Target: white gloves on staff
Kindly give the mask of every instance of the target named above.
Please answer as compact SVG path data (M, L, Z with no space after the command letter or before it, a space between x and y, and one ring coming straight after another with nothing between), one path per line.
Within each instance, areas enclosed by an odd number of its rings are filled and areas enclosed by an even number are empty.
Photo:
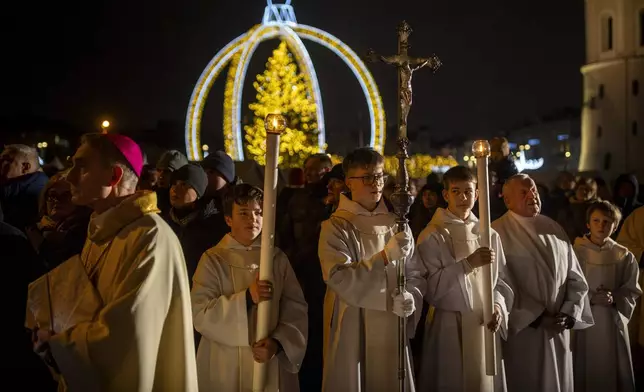
M387 259L389 263L395 264L397 260L407 257L411 256L413 248L413 237L410 231L406 229L405 231L395 234L388 242L383 250L386 255Z
M406 291L401 292L403 293L393 293L393 313L400 317L408 317L415 312L415 308L414 299L412 294Z

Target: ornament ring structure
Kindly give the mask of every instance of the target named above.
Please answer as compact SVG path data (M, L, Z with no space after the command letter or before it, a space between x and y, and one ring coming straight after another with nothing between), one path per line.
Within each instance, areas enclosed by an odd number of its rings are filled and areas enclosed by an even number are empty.
M306 78L313 100L316 105L316 111L319 134L318 145L320 152L324 151L326 143L322 100L316 73L308 52L301 39L307 39L328 48L341 58L358 79L367 100L371 123L370 146L382 153L384 146L386 125L382 102L375 81L360 58L347 46L330 34L312 27L295 23L264 23L254 27L246 33L236 38L218 52L205 69L198 81L192 94L186 120L186 151L189 159L197 161L203 159L200 134L201 120L207 96L216 78L225 66L232 60L231 67L235 67L233 84L229 104L224 104L224 139L226 152L235 160L244 161L241 115L242 92L248 65L255 50L261 42L279 37L285 40L296 61Z

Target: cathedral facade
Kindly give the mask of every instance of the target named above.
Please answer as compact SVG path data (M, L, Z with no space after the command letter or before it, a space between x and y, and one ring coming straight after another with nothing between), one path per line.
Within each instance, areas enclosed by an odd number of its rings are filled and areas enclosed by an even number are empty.
M585 0L586 29L586 63L581 69L584 81L582 120L582 143L579 170L586 172L595 172L604 176L608 180L612 180L621 173L632 172L636 173L640 179L644 179L644 90L644 27L644 0Z

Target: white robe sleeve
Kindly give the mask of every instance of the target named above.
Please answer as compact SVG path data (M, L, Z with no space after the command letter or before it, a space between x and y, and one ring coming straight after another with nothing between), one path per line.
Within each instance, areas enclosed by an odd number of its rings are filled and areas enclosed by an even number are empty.
M52 354L70 390L86 391L103 390L114 390L115 385L135 383L142 390L152 390L156 365L159 360L157 356L173 296L172 275L178 276L176 271L170 269L178 263L185 263L178 241L162 236L155 230L150 230L131 242L137 255L130 260L122 260L123 279L115 282L118 286L113 297L105 305L93 321L80 323L52 337L50 344ZM135 374L140 379L132 380ZM166 260L176 258L171 262Z
M424 304L424 294L427 290L426 273L426 269L420 259L416 256L417 252L416 250L413 256L407 260L405 265L406 277L406 288L409 293L411 293L414 299L415 311L412 316L408 317L407 328L408 337L411 338L415 336L417 326L421 318Z
M297 373L301 366L306 350L308 331L308 323L307 304L300 286L291 266L287 258L283 253L279 252L277 256L280 260L280 267L282 271L282 289L279 307L279 319L278 324L271 336L281 344L283 351L278 354L278 359L282 367L287 371L291 373Z
M387 277L385 263L379 252L367 260L352 260L351 253L347 236L341 229L335 225L332 218L322 223L318 252L324 281L342 300L351 306L374 310L387 311L388 297Z
M215 265L216 261L208 253L204 253L199 263L193 278L193 287L191 293L191 297L193 316L193 321L195 329L206 338L223 345L232 346L249 346L249 337L248 314L246 298L246 290L227 296L222 294L220 278Z
M462 260L455 260L449 251L449 244L446 243L444 236L435 232L425 237L425 239L421 234L414 258L425 267L426 281L426 288L425 297L428 302L438 308L443 308L450 311L469 311L467 299L464 290L466 286L465 275L466 277L466 268ZM449 300L442 301L449 296ZM441 305L447 305L445 308Z
M564 301L559 311L575 319L574 329L584 329L592 326L594 322L589 301L588 294L589 288L578 260L576 254L573 249L572 245L568 244L568 270L566 284L566 292Z
M500 306L503 320L502 320L500 332L502 338L507 340L508 332L509 313L513 307L514 299L514 293L512 289L512 284L507 269L506 260L499 234L495 233L492 236L492 248L494 249L496 256L497 279L494 291L494 302Z
M617 310L626 320L630 320L635 308L637 298L643 294L638 282L639 276L639 268L634 256L631 252L627 252L625 259L625 263L623 271L622 284L618 289L613 292L614 299Z

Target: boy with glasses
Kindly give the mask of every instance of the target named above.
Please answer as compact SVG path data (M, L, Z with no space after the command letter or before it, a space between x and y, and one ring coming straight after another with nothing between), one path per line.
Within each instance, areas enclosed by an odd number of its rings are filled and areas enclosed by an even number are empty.
M384 158L377 152L368 148L360 148L348 155L343 162L346 184L351 196L341 195L338 207L329 220L323 222L320 236L319 253L323 276L327 286L324 321L325 333L324 370L323 391L349 391L396 390L398 386L398 343L396 337L399 317L408 317L413 314L417 304L422 304L421 290L417 286L421 275L407 268L408 292L397 293L396 276L396 264L411 255L413 247L412 233L409 229L396 234L396 215L389 211L382 197L382 193L386 178L384 171ZM414 380L408 365L406 378L409 388ZM409 321L410 328L414 329L417 320Z

